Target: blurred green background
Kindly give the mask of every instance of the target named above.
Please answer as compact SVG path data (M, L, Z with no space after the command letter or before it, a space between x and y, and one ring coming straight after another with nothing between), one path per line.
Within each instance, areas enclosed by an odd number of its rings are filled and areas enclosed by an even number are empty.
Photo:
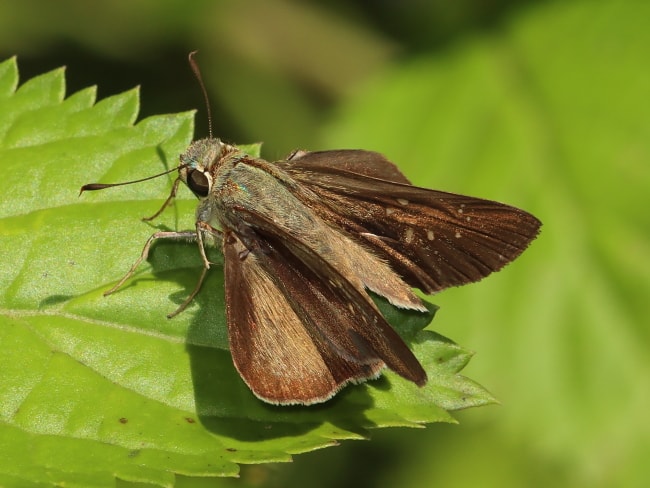
M294 148L317 149L355 147L382 151L399 164L415 184L505 201L529 210L545 222L542 235L515 265L479 284L443 292L432 300L442 307L431 327L478 353L465 373L491 390L503 404L459 413L460 425L433 425L421 430L389 430L375 433L371 442L347 442L338 447L297 456L292 464L243 466L241 480L179 480L178 486L334 486L343 487L507 486L605 487L646 486L650 477L650 371L647 303L650 289L650 1L479 1L271 1L145 0L90 2L79 0L0 2L0 60L17 54L22 80L66 64L69 93L97 83L100 98L142 85L142 116L197 108L197 136L207 135L207 124L201 94L187 66L187 52L196 49L213 104L215 134L232 142L263 141L266 159L280 158Z

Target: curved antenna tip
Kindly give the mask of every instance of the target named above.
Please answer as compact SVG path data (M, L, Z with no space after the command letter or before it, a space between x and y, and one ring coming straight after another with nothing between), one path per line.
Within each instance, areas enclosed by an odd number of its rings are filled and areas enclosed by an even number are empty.
M188 56L190 66L199 84L204 97L208 119L208 126L209 134L210 138L213 138L212 116L209 98L208 95L198 64L195 59L195 55L199 52L195 50L190 52Z

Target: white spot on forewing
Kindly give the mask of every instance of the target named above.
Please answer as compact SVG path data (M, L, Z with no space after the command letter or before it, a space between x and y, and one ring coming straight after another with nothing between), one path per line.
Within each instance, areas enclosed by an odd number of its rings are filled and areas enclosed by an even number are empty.
M395 211L395 209L390 207L386 207L385 211L387 216L388 216L392 215Z
M399 198L395 200L401 205L405 206L409 204L409 201L407 199Z
M458 231L456 231L455 236L455 238L459 238L461 237L461 233Z
M414 236L414 232L413 228L407 228L404 234L404 239L406 243L411 243L413 240Z
M432 230L428 230L427 233L427 239L431 241L433 241L435 238L434 232Z

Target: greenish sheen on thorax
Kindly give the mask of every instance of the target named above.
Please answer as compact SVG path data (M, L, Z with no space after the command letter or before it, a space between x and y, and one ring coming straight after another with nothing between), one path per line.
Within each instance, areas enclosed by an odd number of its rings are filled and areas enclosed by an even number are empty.
M188 166L181 170L181 178L192 190L192 183L187 181L193 171L198 171L207 179L208 187L206 195L198 195L201 201L197 210L197 219L219 228L227 227L237 228L246 222L246 212L253 212L266 218L288 231L319 232L316 228L320 223L314 221L313 215L285 186L294 184L292 179L275 165L266 161L253 158L234 146L225 144L217 139L203 139L194 142L181 157L181 163Z

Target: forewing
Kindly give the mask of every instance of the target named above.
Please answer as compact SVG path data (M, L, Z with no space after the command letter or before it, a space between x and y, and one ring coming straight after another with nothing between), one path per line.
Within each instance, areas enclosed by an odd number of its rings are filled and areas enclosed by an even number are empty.
M373 177L377 172L366 171L362 173L349 171L343 163L327 165L326 154L321 153L315 165L307 157L281 162L280 166L309 191L298 192L297 196L316 213L331 225L343 229L357 240L364 243L389 262L407 283L428 293L476 281L501 268L522 253L539 232L540 222L533 216L519 209L497 202L416 187L397 181ZM354 167L363 166L357 153ZM368 159L369 166L375 160L374 156Z
M420 385L426 381L426 374L408 348L371 303L342 277L332 280L304 265L283 243L282 238L272 235L246 236L246 246L235 233L230 232L225 236L224 247L228 321L230 344L234 362L243 379L257 396L272 403L289 404L293 403L308 404L325 401L348 382L356 382L376 377L385 365ZM328 276L336 276L335 271L329 270Z
M288 168L301 168L306 173L322 173L334 168L353 173L399 183L410 184L409 180L404 176L396 165L377 152L361 150L347 150L315 151L311 152L303 151L296 151L285 161L280 162L281 166L284 162Z

